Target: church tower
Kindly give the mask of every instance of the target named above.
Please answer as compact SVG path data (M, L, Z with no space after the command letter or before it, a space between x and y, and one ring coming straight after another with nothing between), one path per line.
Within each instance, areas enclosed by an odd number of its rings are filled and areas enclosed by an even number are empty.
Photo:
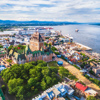
M39 32L38 31L34 33L30 39L30 47L31 51L36 51L41 50L42 47L43 49L44 45L44 41Z

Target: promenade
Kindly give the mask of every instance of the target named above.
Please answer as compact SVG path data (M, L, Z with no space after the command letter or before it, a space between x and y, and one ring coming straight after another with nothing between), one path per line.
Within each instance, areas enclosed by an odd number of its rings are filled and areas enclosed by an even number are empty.
M60 58L56 58L56 61L63 61L63 67L67 69L81 81L89 87L93 89L98 92L99 96L100 94L100 88L98 86L91 82L86 78L82 75L78 69L71 65L67 62Z

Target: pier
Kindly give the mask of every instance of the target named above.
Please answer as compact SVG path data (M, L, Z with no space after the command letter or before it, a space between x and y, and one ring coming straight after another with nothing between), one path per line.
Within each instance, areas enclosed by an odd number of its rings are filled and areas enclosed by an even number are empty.
M91 51L93 49L89 47L79 43L75 42L75 43L79 48L80 49L88 51L90 50Z

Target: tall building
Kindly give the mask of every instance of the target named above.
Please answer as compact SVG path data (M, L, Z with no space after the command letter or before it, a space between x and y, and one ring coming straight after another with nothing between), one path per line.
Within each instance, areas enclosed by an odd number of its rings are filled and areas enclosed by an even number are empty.
M26 45L25 49L24 50L20 48L17 46L17 49L19 50L15 50L14 47L9 51L8 51L6 56L8 59L12 59L13 64L14 63L21 64L28 62L40 60L46 61L47 62L52 61L53 52L51 51L51 47L50 46L45 48L44 50L44 43L43 39L40 34L39 32L35 32L32 36L30 40L30 45Z
M40 50L44 47L44 41L39 32L37 32L39 31L35 32L32 36L30 40L30 47L31 51L35 51Z

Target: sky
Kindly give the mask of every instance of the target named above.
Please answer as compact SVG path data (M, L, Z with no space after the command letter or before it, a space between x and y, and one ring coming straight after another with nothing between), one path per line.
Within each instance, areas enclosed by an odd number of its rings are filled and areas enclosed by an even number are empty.
M0 19L3 20L10 20L27 21L33 20L46 21L64 21L75 22L73 21L80 22L100 22L100 0L0 0Z

